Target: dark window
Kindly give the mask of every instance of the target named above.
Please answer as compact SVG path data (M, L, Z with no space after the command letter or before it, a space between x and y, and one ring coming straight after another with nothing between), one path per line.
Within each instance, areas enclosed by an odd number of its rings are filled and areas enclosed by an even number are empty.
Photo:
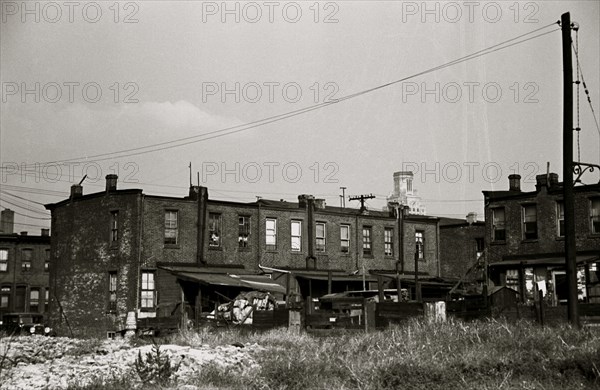
M524 205L523 208L523 231L524 233L523 238L527 240L532 239L538 239L537 228L537 214L536 205Z
M9 309L11 288L8 286L2 286L0 289L0 308L7 309L8 307Z
M178 211L165 211L165 222L164 239L164 243L169 245L173 245L177 244L178 240Z
M45 307L44 311L47 312L49 311L49 305L50 299L49 288L45 288Z
M424 232L422 231L416 231L415 233L415 237L416 247L415 249L419 260L423 260L424 258L424 244L425 246L424 237Z
M7 272L8 270L8 249L0 249L0 272Z
M39 289L31 289L30 292L30 303L29 301L30 307L30 311L33 312L38 312L39 310L39 305L40 293Z
M483 255L484 247L484 238L476 238L476 258L478 259Z
M600 234L600 198L596 199L592 199L590 202L590 214L591 226L590 226L592 234Z
M506 237L505 224L505 208L497 208L492 210L493 237L492 237L494 241L505 241Z
M363 255L371 255L372 253L372 228L370 227L363 227Z
M209 247L214 248L221 247L221 214L213 213L209 213Z
M315 234L316 240L316 251L319 252L325 252L326 248L326 227L325 223L316 223L316 230Z
M340 228L340 234L341 252L345 253L349 253L350 233L350 226L348 225L341 225Z
M50 257L51 253L50 249L46 249L45 251L44 268L44 272L49 272L50 262Z
M22 272L29 272L31 269L32 264L33 250L29 249L23 249L22 251L22 255L21 268Z
M154 309L155 305L155 289L154 272L144 271L142 273L141 298L141 308L146 310L150 310Z
M108 307L108 312L116 312L117 308L117 271L110 271L108 275L108 290L109 294Z
M114 242L118 241L119 237L118 225L119 213L118 211L112 211L111 214L111 241Z
M250 225L250 217L246 216L239 216L239 229L238 242L240 248L245 248L249 247Z
M384 252L386 256L393 256L393 229L391 228L385 228L384 235Z

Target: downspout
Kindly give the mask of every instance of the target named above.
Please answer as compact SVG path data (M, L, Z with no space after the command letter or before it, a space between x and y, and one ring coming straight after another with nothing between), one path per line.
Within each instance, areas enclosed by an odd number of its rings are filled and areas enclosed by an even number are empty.
M439 218L436 223L436 246L437 266L437 276L441 278L441 269L440 248L440 235Z
M206 225L205 223L206 219L207 206L208 194L208 188L200 186L199 190L197 202L198 202L197 213L198 220L197 233L197 265L200 266L205 264L204 253L204 244Z
M256 254L256 260L259 268L261 268L260 264L261 258L262 249L260 243L261 243L261 239L260 235L261 231L261 205L258 201L257 203L258 211L257 225Z
M355 219L355 253L356 259L355 257L356 269L360 271L359 264L359 246L358 241L359 233L358 235L359 227L359 223L358 214L356 214Z
M138 237L139 235L138 244L138 259L136 289L135 307L135 311L139 314L139 303L141 294L140 287L141 279L142 257L143 230L144 208L144 194L142 193L139 198L139 208Z
M313 196L307 196L307 222L308 244L308 258L314 261L314 268L317 269L317 264L315 255L314 250L314 243L315 239L314 234L314 212L315 204Z

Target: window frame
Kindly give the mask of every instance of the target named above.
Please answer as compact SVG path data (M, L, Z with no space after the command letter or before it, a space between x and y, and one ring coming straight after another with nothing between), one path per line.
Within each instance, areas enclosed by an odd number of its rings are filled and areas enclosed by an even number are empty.
M9 256L9 249L5 248L0 248L0 253L4 253L6 258L1 258L4 257L4 256L0 255L0 272L8 272Z
M497 207L491 209L492 213L492 242L502 242L506 241L506 211L505 207ZM497 213L501 211L502 213L502 220L500 221L497 217ZM500 235L500 231L502 234Z
M419 254L417 255L418 260L425 260L425 235L423 230L415 230L415 253Z
M208 243L209 249L218 249L222 247L222 213L208 212Z
M265 244L266 250L277 250L277 218L265 218ZM272 228L269 228L269 223L272 222L273 226ZM270 241L271 238L272 244Z
M394 229L390 227L385 227L384 230L384 255L388 257L393 257L394 255Z
M119 232L119 211L117 210L112 210L110 213L110 243L114 243L118 242L120 237Z
M140 277L141 277L140 292L140 309L143 311L155 311L157 302L156 295L156 277L155 279L156 272L152 270L142 270ZM151 288L148 287L151 281ZM148 302L152 303L148 306Z
M117 310L117 302L118 280L118 271L108 271L108 294L107 311L110 313L115 313Z
M179 211L172 209L166 209L164 212L164 232L163 239L164 245L170 246L174 246L179 244L178 232L179 230ZM168 217L174 215L174 219ZM172 233L173 237L170 237Z
M251 224L251 216L243 215L238 215L238 247L241 249L245 249L249 248L250 244Z
M31 312L35 312L35 313L39 312L40 304L40 289L35 287L34 288L30 288L29 295L29 308ZM34 299L33 294L37 292L37 297L38 298Z
M0 287L0 309L8 309L10 308L11 298L11 294L12 290L10 285L3 285L1 286ZM3 300L7 301L6 302L6 306L2 305Z
M538 225L538 218L537 205L529 203L529 204L521 204L522 216L522 239L527 241L536 240L539 238ZM535 213L527 215L527 210L533 210ZM534 218L533 220L530 218Z
M351 229L349 224L344 224L340 225L340 251L343 253L350 253L350 243ZM344 238L342 233L344 229L347 229L347 238ZM346 245L343 244L346 243Z
M327 235L326 230L326 223L324 222L316 222L315 225L315 251L321 253L327 252L326 251L326 239ZM322 226L322 235L319 234L319 227Z
M25 248L21 249L21 272L25 272L28 273L32 271L34 252L32 248ZM28 254L27 256L24 254Z
M362 239L363 237L362 250L363 256L373 256L372 237L372 226L363 226L362 229Z
M564 230L564 201L560 200L556 202L556 219L557 237L565 237Z
M290 221L290 250L293 252L302 252L302 221L294 219ZM297 225L297 234L294 233L294 225Z

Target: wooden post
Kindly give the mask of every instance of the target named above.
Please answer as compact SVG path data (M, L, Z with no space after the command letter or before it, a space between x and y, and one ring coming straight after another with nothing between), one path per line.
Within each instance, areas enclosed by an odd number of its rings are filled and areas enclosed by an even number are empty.
M332 292L332 271L330 270L328 270L328 294L331 294Z
M538 294L539 308L540 306L539 313L540 324L543 328L544 324L544 316L545 318L543 299L543 292L542 290L538 290Z
M563 185L565 242L565 256L568 291L568 319L573 326L580 328L578 308L576 253L575 220L573 180L573 82L571 24L570 13L561 14L563 69Z
M382 276L380 275L377 276L378 295L379 302L383 302L385 298L384 295L382 279Z

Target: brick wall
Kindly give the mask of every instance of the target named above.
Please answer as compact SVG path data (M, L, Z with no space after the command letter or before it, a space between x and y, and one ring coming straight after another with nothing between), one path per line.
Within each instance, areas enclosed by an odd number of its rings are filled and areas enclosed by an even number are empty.
M485 232L485 224L481 221L470 225L466 223L456 225L440 226L440 254L441 272L444 277L462 278L472 265L473 266L477 260L477 248L476 239L484 240Z

